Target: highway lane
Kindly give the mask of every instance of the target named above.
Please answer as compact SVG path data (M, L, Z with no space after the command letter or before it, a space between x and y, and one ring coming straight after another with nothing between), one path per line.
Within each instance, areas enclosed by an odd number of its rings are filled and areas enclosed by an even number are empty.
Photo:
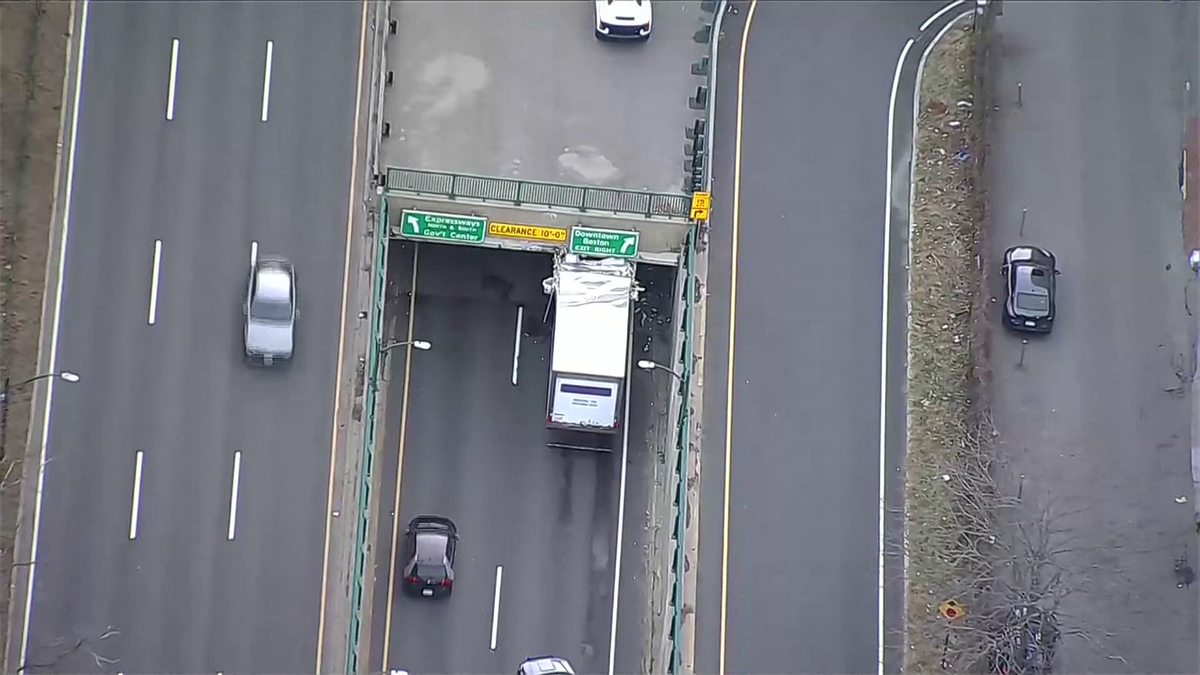
M432 342L431 351L413 351L409 378L405 379L403 347L390 353L384 433L378 468L382 475L371 670L403 668L416 672L494 673L511 670L528 655L551 653L569 658L579 673L640 672L647 633L647 513L657 435L663 433L658 412L667 399L670 378L633 371L628 449L607 454L550 449L544 422L550 345L541 280L553 274L550 256L395 241L390 253L388 322L394 339L407 339L415 249L416 294L411 337ZM433 512L455 519L461 535L455 594L443 603L405 597L391 574L391 536L416 514ZM634 356L669 362L669 306L673 269L641 268L639 278L648 289L637 311ZM517 306L524 306L517 386L512 383ZM619 597L613 595L618 554L621 562ZM504 567L496 611L496 567ZM628 462L622 501L621 460ZM400 491L398 519L393 513L397 482ZM494 624L497 648L490 649Z
M1018 243L1041 245L1056 253L1061 269L1058 319L1053 335L1028 342L1022 369L1020 339L1001 330L998 304L992 329L995 418L1003 451L1016 472L1026 475L1024 490L1031 517L1048 508L1055 512L1053 526L1071 539L1061 560L1065 587L1078 589L1062 603L1061 622L1094 637L1096 645L1068 636L1060 650L1057 669L1066 672L1197 672L1197 596L1172 586L1172 562L1186 550L1196 566L1193 495L1189 472L1191 387L1176 376L1194 368L1192 345L1197 296L1188 289L1192 273L1187 267L1177 170L1189 103L1183 82L1195 85L1196 7L1191 3L1008 3L996 26L1003 56L997 62L995 89L1000 110L994 117L989 189L994 206L988 263L995 296L1003 292L998 270L1004 249ZM1017 81L1022 83L1022 108L1015 107ZM1020 210L1029 209L1022 237ZM1180 387L1179 396L1164 390Z
M742 54L749 4L739 3L726 19L719 69L713 174L716 210L711 220L701 502L695 670L710 673L864 673L878 670L879 517L882 296L890 97L904 45L942 5L937 3L763 3L757 5ZM908 53L897 91L897 114L892 163L897 173L888 277L887 414L888 476L895 476L903 449L903 337L902 268L908 132L918 44Z
M594 37L594 5L589 2L398 2L391 9L399 28L388 44L388 57L396 78L387 95L384 117L393 128L381 151L384 165L676 193L683 185L683 130L700 114L686 103L703 79L690 74L691 63L699 61L707 48L691 39L706 15L695 0L655 3L653 35L645 44L603 42Z
M85 672L114 668L126 672L301 672L313 668L318 626L331 432L361 11L357 3L227 5L203 3L90 3L73 175L71 211L56 362L81 374L80 384L57 390L51 419L27 654L31 670ZM301 309L297 361L278 373L251 369L241 362L239 309L253 241L261 252L288 255L298 268ZM268 40L273 50L269 115L261 120ZM142 452L140 480L134 480L137 452ZM234 453L241 458L235 487Z

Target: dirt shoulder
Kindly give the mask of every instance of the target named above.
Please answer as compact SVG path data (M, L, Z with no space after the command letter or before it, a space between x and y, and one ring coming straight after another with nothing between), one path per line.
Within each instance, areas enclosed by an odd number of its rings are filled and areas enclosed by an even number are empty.
M0 375L5 382L18 383L36 374L44 290L54 199L64 75L71 17L71 2L0 2ZM22 465L28 435L32 386L9 392L5 406L0 406L0 563L0 633L8 634L12 568L24 561L14 560L15 533L20 499ZM0 642L0 662L4 661L7 639Z

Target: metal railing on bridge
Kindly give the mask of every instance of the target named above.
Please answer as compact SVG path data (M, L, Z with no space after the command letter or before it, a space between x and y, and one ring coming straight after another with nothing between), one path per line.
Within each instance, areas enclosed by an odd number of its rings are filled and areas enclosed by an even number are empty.
M584 186L389 167L386 174L385 189L389 192L411 193L419 195L502 203L519 206L539 206L570 209L581 211L688 221L690 214L690 199L689 195Z
M389 239L385 231L378 231L375 236L371 288L372 297L367 352L365 358L365 382L362 406L363 416L363 442L356 512L354 551L351 573L351 609L346 672L351 675L359 674L366 659L359 652L364 627L362 617L364 595L372 591L367 586L367 557L371 519L370 507L371 499L372 475L375 462L375 443L378 431L377 400L380 387L379 376L381 347L384 336L383 327L386 286L386 265ZM387 200L381 200L377 223L387 223Z

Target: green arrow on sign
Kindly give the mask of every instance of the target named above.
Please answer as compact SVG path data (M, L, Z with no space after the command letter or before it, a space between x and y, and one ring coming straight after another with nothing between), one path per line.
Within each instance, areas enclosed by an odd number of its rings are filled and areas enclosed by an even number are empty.
M640 238L640 233L636 231L626 231L581 227L572 227L569 251L572 253L602 257L612 257L631 258L637 255Z
M407 237L467 243L481 243L485 240L488 218L412 210L402 210L401 215L401 235Z

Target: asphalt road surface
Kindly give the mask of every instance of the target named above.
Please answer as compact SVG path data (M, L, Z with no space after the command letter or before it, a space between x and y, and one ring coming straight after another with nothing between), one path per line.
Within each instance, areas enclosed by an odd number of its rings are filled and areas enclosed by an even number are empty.
M81 382L56 387L46 459L27 657L30 672L312 672L316 655L351 153L362 10L358 3L92 3L88 13L56 364L81 375ZM253 369L241 361L241 306L253 241L260 252L287 255L297 265L300 313L295 363L278 370ZM262 121L269 41L272 54L267 121Z
M371 670L402 668L412 672L473 674L510 672L527 656L551 653L569 659L579 673L640 673L648 629L647 548L651 536L646 520L655 456L652 444L672 377L633 370L627 452L622 452L620 435L613 453L550 449L544 422L550 346L541 281L552 274L551 256L394 240L390 254L388 319L394 339L406 339L413 316L411 337L433 343L430 351L413 351L406 380L404 347L391 351L384 439L378 466L382 475ZM442 514L455 520L461 537L453 596L433 601L401 594L399 572L404 560L391 561L392 532L420 513ZM671 324L668 320L674 269L640 267L638 280L648 289L636 309L633 357L669 362ZM518 308L523 307L516 385L512 384ZM415 311L409 314L415 252L416 277ZM618 558L621 564L619 595L613 596ZM622 459L627 463L623 498L621 493ZM397 484L400 490L398 519L394 513ZM502 567L500 593L496 592L497 567Z
M385 118L392 126L381 152L384 165L588 185L675 192L683 185L683 130L700 114L686 103L703 79L691 74L691 63L700 61L707 47L692 40L705 14L696 0L655 3L653 34L647 43L613 43L594 38L594 4L589 2L474 1L458 2L396 2L391 10L399 28L388 44L388 61L396 77L385 102Z
M1060 561L1065 589L1076 590L1062 605L1060 621L1093 639L1065 638L1056 668L1063 672L1198 672L1196 593L1174 588L1172 562L1186 551L1196 567L1193 494L1189 473L1191 390L1185 379L1194 369L1192 339L1197 305L1181 233L1181 198L1177 174L1186 113L1185 79L1195 81L1196 13L1191 3L1007 3L997 23L1001 53L994 89L1001 109L994 115L990 187L992 213L989 268L998 298L1003 288L998 272L1004 249L1019 242L1047 247L1057 255L1062 271L1055 333L1028 343L1021 368L1021 338L1001 330L997 302L992 339L996 421L1003 450L1026 480L1024 492L1031 517L1049 509L1054 527L1070 540ZM1022 84L1022 106L1016 107L1016 83ZM1021 210L1029 210L1022 236Z
M904 44L941 5L936 3L761 2L748 33L743 73L740 55L749 6L740 2L726 20L718 76L706 361L695 671L706 673L876 673L878 644L881 347L886 193L889 160L898 173L889 276L888 399L889 476L895 476L903 446L903 301L895 289L903 287L903 213L896 204L906 204L913 85L918 48L909 52L898 93L896 130L895 151L889 158L888 129L891 90ZM736 165L740 160L739 211L733 212ZM729 334L735 330L731 376ZM736 235L738 270L731 276ZM738 129L739 84L743 118Z

